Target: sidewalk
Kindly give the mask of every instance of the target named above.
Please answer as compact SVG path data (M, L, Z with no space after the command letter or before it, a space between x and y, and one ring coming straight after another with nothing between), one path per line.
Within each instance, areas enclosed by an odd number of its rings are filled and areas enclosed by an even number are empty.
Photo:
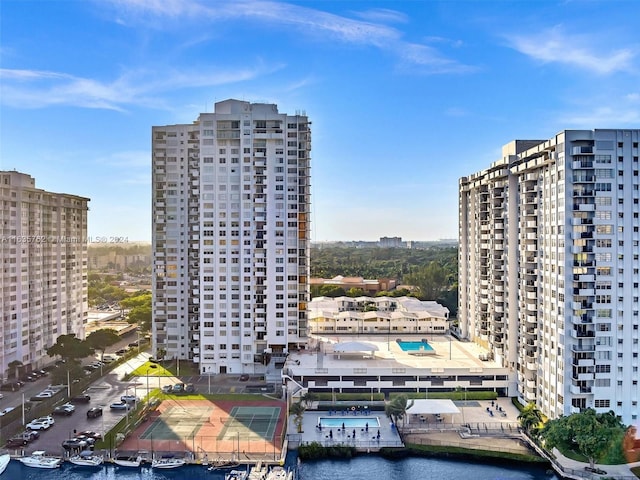
M594 467L607 473L602 475L588 473L585 469L590 464L577 461L564 456L561 452L555 448L551 451L555 457L556 462L562 466L568 476L573 471L576 475L570 475L571 478L609 478L613 477L615 478L636 479L637 477L631 472L631 468L640 466L640 462L616 465L608 465L596 464Z

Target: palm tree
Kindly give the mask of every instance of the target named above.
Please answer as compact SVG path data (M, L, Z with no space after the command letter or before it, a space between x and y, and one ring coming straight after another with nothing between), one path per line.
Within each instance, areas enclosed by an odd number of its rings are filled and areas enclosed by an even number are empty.
M302 402L296 402L291 405L289 409L289 413L294 416L294 421L296 425L298 433L302 433L302 422L306 408Z
M305 408L309 408L313 402L317 400L317 395L313 392L309 390L307 390L302 396L300 401L304 404Z
M409 401L406 395L399 395L395 397L385 405L385 414L392 419L393 423L397 426L400 420L404 420L407 410L413 406L414 402L413 400Z
M534 436L538 434L539 429L543 419L542 414L533 401L529 403L529 404L525 406L521 412L517 417L523 429L528 433Z

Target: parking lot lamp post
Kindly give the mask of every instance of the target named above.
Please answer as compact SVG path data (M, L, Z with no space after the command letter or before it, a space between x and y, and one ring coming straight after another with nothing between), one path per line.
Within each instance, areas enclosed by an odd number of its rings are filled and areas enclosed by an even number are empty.
M211 368L209 365L207 368L208 372L206 373L208 373L207 378L208 376L208 394L211 394Z
M22 424L24 427L25 423L25 395L26 394L22 393Z

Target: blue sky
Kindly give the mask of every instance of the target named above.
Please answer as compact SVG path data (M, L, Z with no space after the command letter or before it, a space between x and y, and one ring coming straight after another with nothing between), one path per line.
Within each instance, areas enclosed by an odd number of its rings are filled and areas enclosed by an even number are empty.
M457 189L459 177L481 170L499 158L501 146L515 138L548 138L564 128L637 128L640 124L640 1L352 1L76 0L1 0L0 11L0 170L14 169L33 175L39 188L90 197L89 236L126 236L131 240L151 240L150 126L191 122L218 101L230 98L278 104L281 112L305 112L313 122L312 181L312 240L375 240L384 235L417 240L457 238Z

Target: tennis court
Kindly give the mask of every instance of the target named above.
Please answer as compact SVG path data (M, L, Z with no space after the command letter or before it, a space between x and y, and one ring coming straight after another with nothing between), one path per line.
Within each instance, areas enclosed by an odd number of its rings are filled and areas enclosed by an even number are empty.
M141 439L146 439L179 440L193 437L201 427L203 423L206 423L214 409L213 407L191 407L187 409L180 407L169 407L164 411L162 415L155 420L140 436Z
M252 461L265 460L274 461L284 454L283 447L285 431L285 414L286 408L284 402L274 399L238 400L188 399L178 398L166 399L159 404L156 410L149 413L145 420L140 422L121 444L117 446L118 451L134 452L141 450L166 453L190 453L194 458L204 461Z
M229 440L237 437L239 434L248 438L273 440L274 435L281 411L280 407L247 407L237 406L232 408L228 417L221 417L220 422L224 425L218 439L223 440Z

